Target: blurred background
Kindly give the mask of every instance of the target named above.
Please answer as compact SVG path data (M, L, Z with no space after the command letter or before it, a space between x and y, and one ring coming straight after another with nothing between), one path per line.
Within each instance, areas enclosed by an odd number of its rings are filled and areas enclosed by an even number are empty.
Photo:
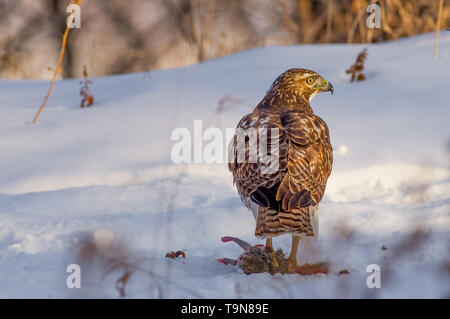
M377 1L357 0L126 0L83 0L81 7L81 29L70 29L67 48L60 77L82 77L83 65L87 67L90 76L100 76L183 66L262 46L320 43L371 43L392 40L435 30L440 0L381 0ZM62 38L66 25L68 0L0 0L0 78L51 78L59 56ZM377 3L381 8L381 29L368 29L366 25L368 14L366 10L369 3ZM450 25L450 7L445 0L441 27L447 29Z

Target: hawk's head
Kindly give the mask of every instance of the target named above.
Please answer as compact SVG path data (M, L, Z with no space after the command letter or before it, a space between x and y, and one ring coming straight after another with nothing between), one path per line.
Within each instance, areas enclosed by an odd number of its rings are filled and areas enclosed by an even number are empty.
M330 91L332 94L334 89L330 82L326 80L316 72L306 69L295 68L288 70L280 75L274 82L267 95L274 95L281 99L298 99L299 97L308 102L319 92Z

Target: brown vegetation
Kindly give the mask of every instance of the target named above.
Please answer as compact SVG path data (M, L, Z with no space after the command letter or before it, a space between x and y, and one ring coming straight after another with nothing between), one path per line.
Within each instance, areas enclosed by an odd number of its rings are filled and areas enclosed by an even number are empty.
M149 278L151 283L159 292L160 298L164 297L164 289L167 289L167 285L170 284L196 298L204 297L190 288L185 286L181 283L175 281L166 276L160 275L151 269L151 263L143 257L137 258L130 248L121 240L110 238L103 238L97 235L95 234L83 236L75 248L75 257L78 263L83 265L84 269L92 270L97 269L103 273L103 278L108 275L116 277L114 287L118 293L119 297L122 298L126 296L126 289L129 284L131 279L138 273L143 274Z
M365 75L361 72L364 70L364 63L367 58L367 48L365 48L357 57L356 62L348 69L346 71L347 74L351 74L351 77L350 82L354 82L355 78L358 81L362 81L366 79Z
M88 107L89 107L93 104L94 100L94 98L88 84L92 84L92 81L88 79L88 75L86 66L84 66L83 69L83 80L79 82L83 85L82 86L80 90L80 94L83 98L81 102L81 108Z
M81 12L81 28L70 32L61 73L64 78L81 76L82 65L88 65L92 76L124 73L187 65L252 48L270 45L288 45L302 43L370 43L390 40L436 30L438 20L439 0L383 0L377 1L381 8L381 28L369 29L365 23L369 14L365 11L370 0L163 0L148 1L142 0L125 1L111 0L107 1L88 1L84 3ZM0 36L0 76L5 77L17 77L50 78L52 74L47 69L56 60L65 26L67 1L53 0L2 0L0 4L0 28L4 30ZM450 6L442 4L439 29L448 28L450 23ZM14 22L17 16L21 16L20 23Z
M62 63L65 53L67 43L67 39L69 34L71 22L66 24L64 33L62 37L62 40L61 49L57 65L55 69L53 74L50 88L45 97L44 100L39 109L33 120L33 123L35 123L39 117L45 106L53 90L55 83L56 77L58 74L62 69ZM76 4L80 7L82 0L70 0L69 4L70 3L72 4ZM73 15L71 21L73 21L74 17Z

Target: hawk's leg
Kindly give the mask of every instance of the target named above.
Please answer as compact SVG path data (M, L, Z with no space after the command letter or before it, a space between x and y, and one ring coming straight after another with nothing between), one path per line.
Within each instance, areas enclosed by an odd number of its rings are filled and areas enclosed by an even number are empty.
M274 265L277 270L279 269L279 265L276 256L273 246L272 241L272 237L268 237L266 240L266 250L270 252L272 255Z
M296 272L295 271L298 266L297 261L297 253L300 240L300 237L298 236L292 235L292 246L290 254L288 258L288 264L287 269L288 273Z

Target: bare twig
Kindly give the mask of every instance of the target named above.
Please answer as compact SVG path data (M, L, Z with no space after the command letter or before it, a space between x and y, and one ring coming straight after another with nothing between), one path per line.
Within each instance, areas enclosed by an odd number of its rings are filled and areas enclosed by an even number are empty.
M71 18L69 24L68 22L64 33L63 38L58 64L53 74L50 88L43 102L34 118L32 122L35 123L38 119L46 104L52 92L54 87L57 74L61 71L62 61L64 57L67 41L68 36L70 29L70 27L75 17L74 14L74 10L72 10ZM82 0L71 0L70 3L75 4L76 4L81 7Z
M435 41L434 48L434 58L437 58L438 56L438 43L440 27L442 19L443 11L443 0L440 0L439 5L438 13L438 17L436 25Z

